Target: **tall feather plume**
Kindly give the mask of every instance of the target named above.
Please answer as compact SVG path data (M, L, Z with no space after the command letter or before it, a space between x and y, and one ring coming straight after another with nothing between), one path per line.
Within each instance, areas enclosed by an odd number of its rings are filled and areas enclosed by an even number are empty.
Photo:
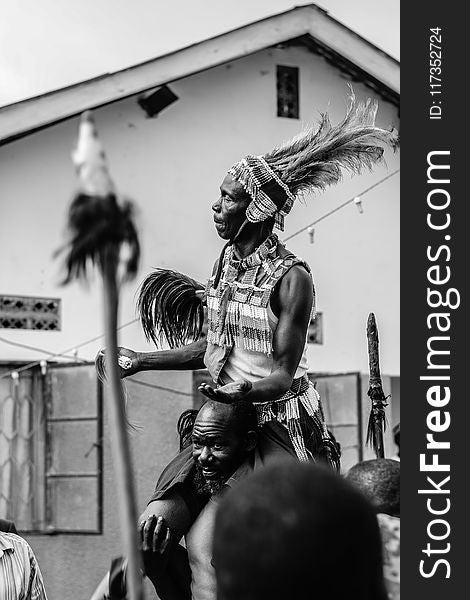
M201 333L204 321L203 296L204 286L187 276L171 270L157 269L145 278L140 288L137 307L144 333L147 339L154 342L158 347L165 340L171 348L176 348L198 339Z
M399 140L397 132L382 129L375 126L375 121L378 105L377 101L369 99L365 102L357 102L352 88L350 88L350 103L345 118L337 126L332 126L327 114L322 114L318 127L310 127L290 141L285 143L264 156L270 167L278 174L294 195L310 191L315 188L322 189L339 182L342 177L342 168L354 174L359 174L363 168L372 169L373 165L383 160L384 147L390 146L394 151L398 148Z

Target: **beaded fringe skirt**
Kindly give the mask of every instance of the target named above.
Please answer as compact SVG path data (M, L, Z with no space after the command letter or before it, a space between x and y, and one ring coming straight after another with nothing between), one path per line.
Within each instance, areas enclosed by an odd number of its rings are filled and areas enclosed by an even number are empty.
M255 403L259 426L272 421L277 421L287 429L289 437L299 461L318 461L327 463L337 471L340 467L340 454L339 447L327 428L319 395L312 382L305 375L298 379L294 380L290 390L277 400L260 403Z

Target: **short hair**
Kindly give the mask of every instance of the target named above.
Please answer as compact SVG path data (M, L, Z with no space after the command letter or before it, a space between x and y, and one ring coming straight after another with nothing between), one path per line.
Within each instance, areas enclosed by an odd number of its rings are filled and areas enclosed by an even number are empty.
M379 526L373 509L361 493L337 474L322 466L290 459L260 469L239 483L221 499L216 517L213 552L219 600L284 600L289 597L301 600L324 596L331 600L386 600L382 568L382 550Z
M369 500L373 505L377 512L389 514L393 516L400 516L400 463L395 460L386 458L369 460L358 463L351 468L347 475L347 479L357 487Z
M250 431L257 431L258 427L257 416L256 410L253 403L243 399L234 402L229 405L232 409L230 420L237 432L241 435L245 435ZM218 404L213 400L208 400L198 409L189 409L183 412L180 416L177 423L177 430L180 441L180 452L191 444L191 438L193 429L197 416L203 407L211 403Z
M258 424L256 408L251 401L241 399L234 402L229 405L232 410L231 418L230 420L235 428L241 435L245 435L250 431L256 431L258 428Z

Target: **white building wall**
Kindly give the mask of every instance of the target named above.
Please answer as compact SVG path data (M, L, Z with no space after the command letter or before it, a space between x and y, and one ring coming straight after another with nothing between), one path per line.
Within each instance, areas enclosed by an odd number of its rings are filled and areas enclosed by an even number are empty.
M301 122L276 117L276 64L300 67L300 121L310 122L327 110L335 123L344 115L347 99L347 77L322 58L302 48L278 48L265 51L170 84L180 99L152 120L147 118L133 97L94 111L115 180L121 193L134 198L139 207L139 224L143 253L138 279L123 290L120 320L122 324L135 318L134 295L140 281L154 266L171 267L205 281L222 245L213 227L210 205L217 197L219 185L229 167L246 153L262 153L298 132ZM382 371L388 375L399 375L399 176L395 176L363 197L364 215L352 204L315 226L315 243L311 246L307 232L293 238L288 247L311 264L317 288L319 310L324 313L324 344L310 347L311 369L317 372L367 371L366 319L370 311L375 312L378 321ZM76 183L70 156L79 121L75 118L0 148L0 293L62 297L62 332L0 331L3 338L57 352L74 347L102 333L100 298L97 284L88 289L76 283L65 288L59 287L59 262L51 256L63 241L65 212ZM397 169L400 157L387 153L387 166L351 179L347 174L343 183L297 205L287 220L286 237ZM149 349L137 323L121 331L121 344L137 349ZM41 354L0 343L0 360L43 358ZM381 99L377 123L385 127L398 126L397 108ZM99 340L79 348L79 356L92 359L103 342ZM353 83L357 96L374 96L374 92L359 83Z

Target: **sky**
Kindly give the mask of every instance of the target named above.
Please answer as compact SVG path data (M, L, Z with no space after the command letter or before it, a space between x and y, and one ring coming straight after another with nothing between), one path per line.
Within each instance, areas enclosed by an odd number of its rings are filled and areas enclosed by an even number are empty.
M107 73L113 72L268 16L310 3L299 0L60 0L0 0L0 106L12 103ZM315 3L325 9L335 18L399 60L399 0L322 0Z

